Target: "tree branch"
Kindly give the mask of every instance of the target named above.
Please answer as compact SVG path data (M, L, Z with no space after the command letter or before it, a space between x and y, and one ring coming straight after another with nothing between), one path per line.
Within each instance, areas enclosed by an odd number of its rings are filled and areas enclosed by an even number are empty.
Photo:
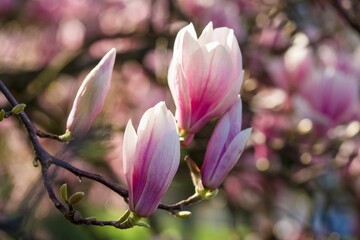
M86 178L100 183L124 198L124 202L128 202L128 191L117 184L116 184L99 174L88 172L75 167L69 163L55 157L48 153L41 145L37 137L44 137L56 140L59 140L58 136L41 132L42 131L38 131L24 111L18 114L20 120L26 129L30 141L33 147L36 159L39 163L40 161L43 183L50 199L58 210L64 215L66 219L75 224L79 224L103 226L111 226L122 229L132 227L126 222L120 223L117 221L101 221L91 218L88 219L81 216L78 212L62 203L55 193L48 175L49 167L52 165L62 168L81 178ZM159 204L158 208L168 211L173 214L187 206L202 201L201 197L196 194L184 200L172 205ZM18 105L17 101L8 89L4 83L0 80L0 90L4 95L12 106Z
M344 19L350 26L354 30L359 34L360 34L360 25L359 25L350 18L350 17L341 5L338 0L332 0L331 2L333 6L340 16L341 15Z
M88 172L77 168L66 162L61 160L54 157L52 157L51 162L53 164L57 166L67 170L75 175L79 177L82 177L90 179L100 183L104 185L124 198L128 198L128 191L118 185L113 183L106 179L101 175L93 173Z

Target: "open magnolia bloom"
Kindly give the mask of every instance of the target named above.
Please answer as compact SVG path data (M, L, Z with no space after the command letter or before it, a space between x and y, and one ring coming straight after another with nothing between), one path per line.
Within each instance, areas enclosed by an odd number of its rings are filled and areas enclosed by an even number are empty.
M124 136L123 153L123 159L124 171L129 191L129 204L130 210L140 217L146 217L152 214L157 208L161 199L171 183L179 165L180 159L180 144L175 120L173 115L166 107L165 102L160 102L152 108L148 109L142 117L136 132L130 119L126 127Z
M237 162L243 151L251 133L251 128L241 130L242 120L242 103L239 95L237 100L233 106L223 115L217 124L207 146L204 162L201 169L202 183L205 188L213 190L219 187L225 178Z
M103 107L107 94L110 88L112 73L116 55L116 50L113 48L103 57L99 63L86 77L82 83L76 95L72 108L68 117L66 126L67 128L67 137L71 136L79 138L83 137L88 131Z
M198 132L204 125L212 119L222 114L230 108L236 100L240 90L243 80L242 58L238 43L232 29L224 27L214 29L211 21L203 31L198 39L194 27L190 24L180 30L176 37L172 61L171 61L168 73L168 82L176 107L176 119L179 127L186 137L185 144L190 142L194 134Z

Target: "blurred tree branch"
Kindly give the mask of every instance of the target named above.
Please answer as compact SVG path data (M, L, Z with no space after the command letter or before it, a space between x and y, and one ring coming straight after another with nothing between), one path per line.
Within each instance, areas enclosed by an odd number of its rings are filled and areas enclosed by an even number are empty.
M360 34L360 26L358 23L358 21L356 21L350 17L349 13L347 11L341 4L339 0L333 0L331 1L332 5L340 16L347 22L349 26L359 34Z

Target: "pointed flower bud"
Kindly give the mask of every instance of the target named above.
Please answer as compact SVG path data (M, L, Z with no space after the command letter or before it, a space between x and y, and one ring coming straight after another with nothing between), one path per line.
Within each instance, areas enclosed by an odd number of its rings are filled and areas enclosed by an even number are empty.
M175 39L173 57L171 61L168 73L168 82L176 107L176 118L179 128L183 131L187 132L190 136L197 132L210 120L222 114L230 108L236 100L243 81L242 56L233 30L225 27L217 28L213 29L211 21L203 31L198 39L193 25L190 24L180 30ZM189 141L184 140L186 145L192 138L188 136Z
M251 128L241 130L242 119L242 103L240 97L238 96L237 100L233 106L223 115L217 124L207 146L207 149L205 155L205 159L201 169L202 179L203 186L207 189L215 189L219 187L227 175L234 166L242 153L251 133Z
M124 133L123 158L124 172L129 190L129 204L130 210L140 217L146 217L152 214L158 206L163 195L169 186L178 168L180 160L180 146L177 129L174 117L170 111L166 107L165 102L160 102L152 108L148 109L141 118L137 132L135 130L130 119L127 125Z
M80 87L75 98L71 111L68 117L66 126L68 131L70 131L71 135L80 138L84 136L88 131L92 125L103 106L105 101L106 96L109 90L112 74L112 70L115 62L116 50L113 48L105 55L99 63L86 77Z

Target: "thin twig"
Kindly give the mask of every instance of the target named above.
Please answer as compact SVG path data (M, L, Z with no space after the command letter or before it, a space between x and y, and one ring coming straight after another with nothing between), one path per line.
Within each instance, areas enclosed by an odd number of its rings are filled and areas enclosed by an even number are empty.
M61 160L54 157L52 157L51 162L53 164L57 166L65 169L77 176L87 178L93 180L102 184L114 191L124 198L128 198L128 191L120 186L111 182L102 176L98 174L88 172L77 168L73 166L67 162Z
M195 203L202 201L202 199L199 195L195 193L195 194L189 197L188 199L184 200L181 201L177 203L172 205L167 205L161 204L157 207L160 209L162 209L170 212L173 213L177 211L181 211L184 207L189 206Z
M63 140L57 135L43 132L43 131L37 129L36 131L36 135L41 138L46 138L56 140L60 142L63 142Z

